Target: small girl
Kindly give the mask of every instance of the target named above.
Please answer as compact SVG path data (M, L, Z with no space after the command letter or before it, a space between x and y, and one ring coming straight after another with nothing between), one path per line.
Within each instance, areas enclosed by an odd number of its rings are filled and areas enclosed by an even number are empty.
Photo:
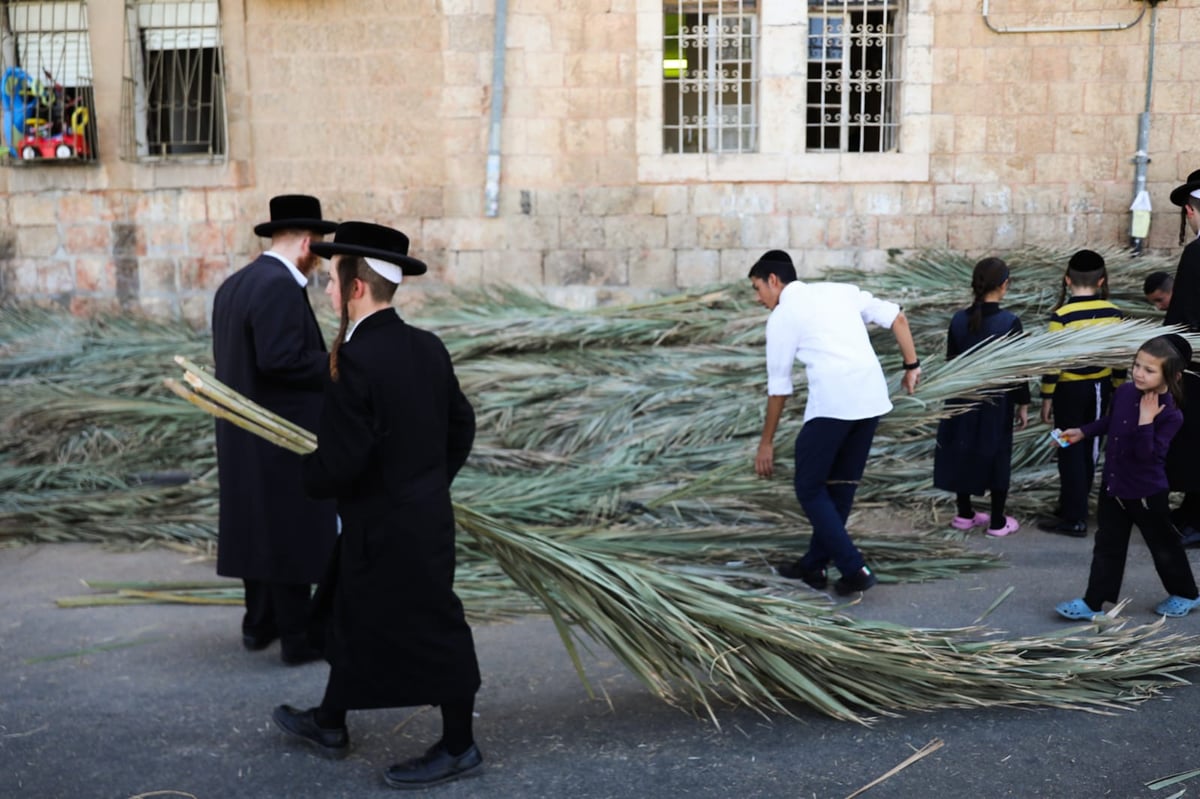
M1132 368L1132 380L1115 389L1109 414L1093 422L1063 431L1059 437L1073 445L1087 437L1108 435L1097 517L1098 524L1088 585L1085 596L1057 605L1058 614L1072 620L1089 619L1100 613L1104 602L1116 602L1121 586L1132 525L1137 525L1152 555L1156 570L1169 596L1155 607L1156 613L1173 617L1185 616L1200 604L1197 588L1185 551L1170 519L1165 461L1170 442L1182 425L1182 374L1191 357L1191 347L1181 335L1169 334L1150 339L1137 351Z
M1022 383L1010 390L983 400L951 400L948 405L970 405L973 409L950 416L939 423L934 468L934 486L956 493L958 515L950 522L955 529L965 530L984 525L989 536L1004 536L1016 531L1020 525L1013 517L1004 515L1010 481L1014 418L1019 429L1027 427L1030 396L1028 384ZM947 343L947 361L986 340L1022 333L1021 321L1012 313L1001 309L999 304L1009 288L1009 268L1000 258L986 258L975 265L972 280L974 302L969 308L956 312L950 324ZM971 495L982 495L986 490L991 492L990 513L974 512Z

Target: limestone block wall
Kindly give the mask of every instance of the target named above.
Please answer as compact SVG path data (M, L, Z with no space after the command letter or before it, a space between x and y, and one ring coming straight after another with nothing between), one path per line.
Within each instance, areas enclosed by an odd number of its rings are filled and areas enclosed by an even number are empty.
M0 296L66 305L79 312L119 306L206 323L215 286L265 245L251 233L274 193L317 193L328 217L366 219L400 227L432 271L419 285L505 283L539 287L561 303L579 306L738 279L765 248L787 248L808 276L830 266L885 267L889 251L942 247L977 255L1033 244L1067 248L1126 244L1139 114L1144 110L1151 30L1149 6L1128 0L990 0L986 19L977 0L906 0L899 151L885 154L808 153L803 140L806 3L760 0L760 151L742 156L661 154L662 4L648 0L508 0L498 217L484 215L496 0L221 0L229 146L221 164L135 164L119 159L125 0L88 0L100 156L93 165L0 165ZM1177 252L1178 217L1166 194L1200 163L1200 80L1182 57L1200 44L1200 0L1167 0L1154 13L1154 71L1147 178L1155 209L1148 250Z

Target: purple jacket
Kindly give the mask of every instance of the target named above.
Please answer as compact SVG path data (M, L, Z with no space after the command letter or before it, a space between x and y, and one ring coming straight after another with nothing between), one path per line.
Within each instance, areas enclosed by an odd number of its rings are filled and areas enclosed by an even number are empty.
M1164 408L1151 424L1139 425L1141 393L1131 381L1118 386L1114 393L1109 414L1080 428L1085 436L1108 435L1102 485L1110 495L1123 499L1140 499L1168 490L1165 461L1170 442L1182 425L1183 416L1170 393L1159 394L1159 404Z

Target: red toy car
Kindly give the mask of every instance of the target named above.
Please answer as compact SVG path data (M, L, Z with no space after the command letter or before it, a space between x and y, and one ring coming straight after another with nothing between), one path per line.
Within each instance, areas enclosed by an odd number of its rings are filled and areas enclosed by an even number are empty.
M80 157L87 158L89 150L86 138L82 135L74 133L62 133L50 137L36 136L27 136L20 141L16 148L22 159L51 158L63 159Z
M85 134L89 119L88 108L80 107L75 109L70 122L70 129L57 134L50 135L51 126L43 119L26 119L27 134L17 144L15 148L21 159L28 160L43 158L67 159L89 157L90 149Z

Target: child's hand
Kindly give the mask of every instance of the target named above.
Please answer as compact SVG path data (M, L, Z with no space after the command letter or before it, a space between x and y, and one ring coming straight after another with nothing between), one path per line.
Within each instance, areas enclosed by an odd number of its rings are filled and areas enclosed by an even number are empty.
M1017 430L1024 430L1028 425L1028 404L1016 405L1015 422Z
M1041 421L1045 424L1052 424L1052 405L1051 400L1043 399L1041 407Z
M1142 394L1139 409L1139 425L1144 425L1151 424L1163 408L1159 403L1159 398L1157 392L1153 391L1147 391Z

